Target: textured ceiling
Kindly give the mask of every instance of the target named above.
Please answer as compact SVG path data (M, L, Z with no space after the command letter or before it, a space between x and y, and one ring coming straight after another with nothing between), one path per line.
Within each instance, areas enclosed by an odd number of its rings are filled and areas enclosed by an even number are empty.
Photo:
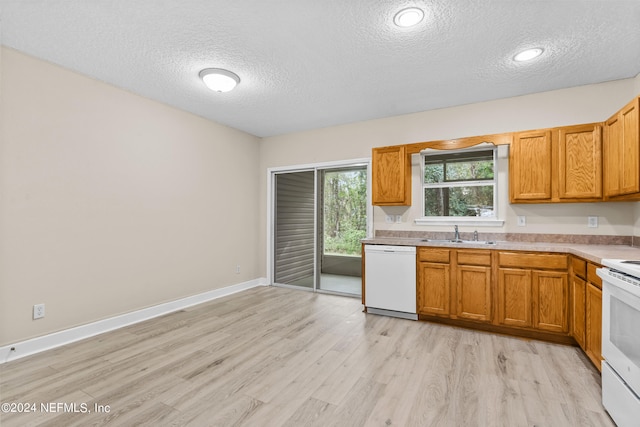
M0 0L0 41L7 46L139 94L258 136L269 136L359 121L631 77L640 73L640 0L622 1L415 0ZM230 69L243 80L234 91L221 94L209 91L198 77L199 70L210 67ZM409 29L397 28L391 21L397 11L412 4L424 8L426 17L419 26ZM522 48L544 46L545 55L529 63L514 63L511 58Z

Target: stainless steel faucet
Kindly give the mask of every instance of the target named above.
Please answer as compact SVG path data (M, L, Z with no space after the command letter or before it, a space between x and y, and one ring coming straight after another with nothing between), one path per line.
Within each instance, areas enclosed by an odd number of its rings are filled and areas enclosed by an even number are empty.
M453 241L459 241L460 239L459 231L458 226L459 225L455 225L454 228L455 232Z

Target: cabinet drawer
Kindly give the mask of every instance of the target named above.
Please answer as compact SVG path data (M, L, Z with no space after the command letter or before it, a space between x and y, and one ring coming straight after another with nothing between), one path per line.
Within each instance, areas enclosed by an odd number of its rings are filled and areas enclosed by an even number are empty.
M593 284L599 288L602 289L602 280L597 274L595 269L600 268L600 266L596 264L588 263L587 266L587 281Z
M567 255L561 254L538 254L528 253L506 252L499 252L499 265L502 267L516 267L532 269L567 269L568 265Z
M447 249L420 248L419 247L418 254L418 260L427 262L448 263L450 262L450 251L451 250Z
M573 274L583 279L586 279L586 273L587 275L586 266L587 265L586 261L576 257L572 257L571 262L572 262L572 266Z
M487 266L491 266L491 252L487 250L488 251L469 251L459 250L457 253L457 263L461 265L470 265Z

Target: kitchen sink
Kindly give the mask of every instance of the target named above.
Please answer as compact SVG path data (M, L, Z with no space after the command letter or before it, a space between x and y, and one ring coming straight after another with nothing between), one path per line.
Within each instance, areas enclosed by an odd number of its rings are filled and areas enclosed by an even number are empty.
M425 242L440 243L448 243L467 244L488 245L492 245L496 243L495 241L482 241L454 239L422 239L421 241Z

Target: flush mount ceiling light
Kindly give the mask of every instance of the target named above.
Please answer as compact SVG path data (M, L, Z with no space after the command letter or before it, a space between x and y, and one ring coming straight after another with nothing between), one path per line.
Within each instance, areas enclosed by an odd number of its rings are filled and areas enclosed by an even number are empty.
M240 81L239 76L232 72L224 69L209 68L201 71L199 75L207 87L212 90L218 92L227 92L233 90Z
M405 28L414 26L421 22L424 17L424 13L420 8L410 7L412 8L407 8L400 11L394 16L394 22L397 26Z
M513 57L514 61L521 62L528 61L533 59L541 55L544 51L544 49L540 48L533 48L522 51Z

